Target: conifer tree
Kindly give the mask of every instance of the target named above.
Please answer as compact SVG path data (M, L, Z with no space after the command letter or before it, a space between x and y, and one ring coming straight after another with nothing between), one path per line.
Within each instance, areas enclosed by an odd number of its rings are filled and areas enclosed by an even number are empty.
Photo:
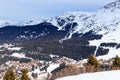
M96 67L94 68L98 68L100 65L100 64L94 55L90 55L87 61L87 65L90 65Z
M11 69L8 69L5 73L4 78L3 76L3 80L16 80L16 76L13 70L14 69L9 68Z
M23 69L22 71L22 75L20 79L21 80L31 80L28 75L28 70L27 69Z
M113 67L120 67L120 58L117 54L113 62Z

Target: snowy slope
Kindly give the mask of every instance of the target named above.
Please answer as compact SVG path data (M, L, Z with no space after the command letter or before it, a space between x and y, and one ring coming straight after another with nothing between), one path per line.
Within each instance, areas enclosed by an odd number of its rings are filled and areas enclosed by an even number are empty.
M100 44L105 42L106 43L120 43L120 35L119 37L120 32L120 28L119 28L114 31L108 34L106 34L99 40L93 40L88 42L90 42L90 46L95 46L100 47ZM103 59L107 59L115 57L117 55L119 55L120 56L119 52L120 54L120 48L117 49L116 46L114 47L104 47L105 49L109 49L109 50L108 54L103 56L99 56L98 59L103 58Z
M95 12L85 12L77 11L71 12L67 12L61 15L53 17L49 20L45 20L45 22L48 22L52 24L57 27L58 27L58 30L65 30L65 26L71 23L77 23L77 24L74 28L72 24L71 27L68 33L65 37L65 39L70 39L74 33L78 33L81 34L81 33L83 34L90 31L91 30L92 30L94 34L103 34L101 35L112 33L110 32L117 30L115 29L119 28L120 24L120 0L116 0L116 1L106 5L100 9ZM8 25L20 25L20 26L31 25L40 24L38 23L44 22L44 20L42 21L30 21L25 23L21 23L13 21L10 21L0 20L0 27L2 27Z
M73 27L73 25L71 25L71 29L69 31L69 35L65 38L71 38L74 33L81 33L83 34L90 31L90 30L95 31L92 33L99 34L106 34L111 32L115 30L119 27L120 23L120 0L116 0L116 1L106 5L100 9L95 12L85 12L79 11L67 12L61 15L53 17L49 20L37 21L31 21L23 23L15 22L17 21L4 20L0 20L0 27L2 27L8 25L21 25L19 26L28 25L33 25L38 24L45 21L46 23L46 21L52 24L57 27L58 27L58 30L65 30L65 26L70 23L77 23L77 26Z
M65 30L65 26L71 23L77 23L77 26L75 27L74 28L72 24L68 34L65 36L65 39L70 39L74 33L80 33L78 32L83 33L83 31L85 27L83 27L87 24L85 22L87 18L89 18L92 14L93 16L94 12L93 13L89 12L81 12L75 11L77 12L73 11L75 12L67 12L59 16L54 17L47 21L58 27L58 30Z
M1 18L0 23L0 28L5 26L12 25L18 25L20 23L16 21L6 20L2 20Z
M95 34L106 34L111 32L115 30L119 27L120 23L120 1L118 0L116 1L111 3L107 5L95 12L67 12L59 16L54 17L47 21L58 27L60 31L61 30L64 30L66 25L70 23L72 23L76 22L78 25L76 27L72 28L72 25L70 30L69 33L70 33L68 37L67 37L68 39L71 38L74 33L81 33L83 34L90 31L90 30L94 31Z
M25 55L26 54L19 53L21 54L17 53L13 53L11 56L19 58L26 58Z
M47 69L48 72L50 73L55 69L59 67L59 64L51 64Z
M102 46L99 45L102 43L115 43L119 44L120 42L120 35L119 37L120 31L120 0L117 0L113 2L106 5L100 9L95 12L90 12L92 13L86 12L69 12L62 14L62 15L51 18L52 19L47 21L51 23L59 28L58 30L64 30L66 25L71 23L75 23L76 21L77 25L78 26L72 27L72 24L68 34L65 36L63 40L70 39L74 33L83 34L87 32L92 31L93 34L96 34L104 36L101 39L97 40L88 41L90 42L90 46L97 46L97 48L94 54L96 55L97 51L98 48ZM107 55L98 57L98 58L102 58L107 59L114 57L117 55L119 55L120 57L120 48L117 49L116 47L102 47L105 49L109 49L109 53Z
M57 79L55 80L74 80L72 79L77 80L120 80L119 73L120 75L120 70L116 71L109 71L103 72L91 73L87 73L74 76L65 77Z
M44 21L33 21L25 22L21 22L9 20L4 20L0 19L0 28L7 26L21 26L34 25L38 24L42 22Z

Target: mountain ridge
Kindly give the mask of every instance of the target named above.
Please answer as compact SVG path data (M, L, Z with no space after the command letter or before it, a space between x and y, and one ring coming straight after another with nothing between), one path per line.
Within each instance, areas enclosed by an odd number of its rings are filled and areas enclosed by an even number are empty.
M0 43L21 42L19 43L26 41L26 42L33 41L49 41L47 40L53 41L52 43L57 40L58 42L58 39L61 43L54 44L55 46L51 48L51 46L47 46L46 49L49 48L50 48L51 53L57 54L56 52L53 52L54 48L60 49L64 52L62 53L66 53L64 49L62 47L69 47L68 51L69 50L70 50L74 47L72 46L76 47L74 56L72 56L72 58L78 59L82 57L85 58L87 58L89 54L94 53L95 56L107 54L110 56L111 54L111 57L103 57L106 58L111 58L115 56L116 55L120 55L116 51L120 52L120 39L119 35L120 31L120 8L118 7L120 2L120 0L118 0L116 1L106 5L100 9L95 12L67 12L63 14L52 18L48 20L44 20L40 22L37 22L31 21L25 24L15 25L9 25L9 24L4 27L0 28ZM83 55L84 50L77 50L78 48L81 49L84 47L86 50L87 48L89 52L86 52L87 56L84 53ZM69 56L71 59L71 56L67 55L68 54L62 54L65 56ZM72 43L65 44L68 42L66 40L67 40ZM79 56L75 56L75 55L79 55L76 53L80 53ZM79 41L77 41L76 37L77 38L79 38ZM72 51L68 53L72 54ZM59 54L63 52L58 52ZM78 46L77 42L78 43L80 44ZM58 45L56 44L60 44L60 46ZM48 53L50 52L45 52ZM107 44L107 48L106 46ZM111 46L112 44L112 48ZM114 52L114 56L113 54Z

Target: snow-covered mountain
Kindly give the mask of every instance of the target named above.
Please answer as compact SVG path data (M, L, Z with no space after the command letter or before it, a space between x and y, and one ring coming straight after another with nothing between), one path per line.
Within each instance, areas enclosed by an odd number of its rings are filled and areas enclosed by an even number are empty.
M71 25L71 28L69 32L70 33L68 37L69 38L73 37L72 36L72 34L76 33L80 33L78 34L82 33L83 34L90 31L91 30L94 32L92 33L99 34L103 34L103 35L117 30L119 28L120 22L120 0L118 0L116 1L106 5L99 10L95 12L67 12L59 16L54 17L50 20L47 21L58 27L60 31L61 30L64 30L66 25L70 23L75 23L73 22L77 23L77 26L73 27Z
M63 41L69 39L71 39L75 37L84 38L82 37L86 36L90 38L86 40L90 43L79 45L79 46L92 47L96 46L95 50L92 50L92 52L96 55L98 55L99 49L102 51L101 48L110 50L109 51L108 54L106 57L103 58L109 58L107 57L108 55L110 59L116 55L120 55L120 54L118 54L120 51L120 35L119 37L120 31L120 0L117 0L104 6L98 10L94 12L83 12L77 11L71 12L67 12L61 15L50 18L52 19L41 21L31 21L27 23L22 23L9 21L5 21L1 20L0 22L0 26L3 28L0 28L0 42L8 42L12 41L12 42L16 41L19 42L27 40L43 39L44 40L42 41L51 39L51 40L55 39L59 39L59 41ZM103 52L103 54L106 54L106 52ZM81 51L81 52L83 57L83 53ZM114 56L113 54L114 52Z
M58 30L65 30L66 26L66 25L71 24L72 24L70 27L69 32L65 37L66 38L70 39L74 33L83 34L92 30L94 34L107 34L117 30L119 28L120 22L120 0L115 0L117 1L108 4L103 7L95 12L83 12L77 11L71 12L67 12L61 15L53 17L51 19L43 21L30 21L25 23L21 23L13 21L7 20L8 21L2 20L0 20L0 27L2 27L12 25L22 26L31 25L35 25L43 22L47 22L50 23L55 26L58 27ZM74 23L76 23L76 24L74 27L73 24Z
M50 22L54 25L58 27L60 31L61 30L64 30L66 25L74 23L78 24L77 25L73 27L71 24L71 27L68 33L64 38L63 40L69 39L73 37L71 36L76 33L80 34L84 34L88 32L92 31L92 34L102 35L102 38L98 40L94 40L88 41L91 43L88 45L92 46L96 46L97 47L94 53L96 55L97 52L99 47L104 47L104 49L109 49L109 51L108 55L104 56L101 57L101 56L98 58L104 58L106 59L114 57L117 55L120 55L120 54L118 54L120 51L120 49L118 48L116 48L118 43L119 45L120 43L120 35L119 37L120 31L120 0L117 0L113 2L106 5L100 9L95 12L68 12L61 15L53 18L50 20L48 21ZM108 46L106 47L105 45L103 46L100 45L103 43L109 44L108 45L112 43L116 43L116 45L114 47Z
M5 27L3 26L13 25L17 25L20 24L16 21L6 20L1 20L0 18L0 28Z
M41 23L41 21L31 21L33 20L26 22L21 22L9 20L4 20L0 19L0 28L2 28L8 26L19 26L17 27L21 26L34 25Z

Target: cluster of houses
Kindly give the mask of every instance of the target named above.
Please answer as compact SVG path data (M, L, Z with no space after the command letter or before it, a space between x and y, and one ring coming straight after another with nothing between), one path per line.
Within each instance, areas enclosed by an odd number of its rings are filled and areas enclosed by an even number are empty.
M77 62L74 60L64 57L62 58L56 59L53 63L53 61L46 62L48 61L33 60L29 61L31 62L25 63L21 63L18 61L9 61L4 64L0 66L0 78L2 78L3 77L5 72L7 69L12 67L15 71L19 78L20 76L19 75L21 74L21 70L25 68L27 68L29 71L29 75L31 76L32 80L42 80L43 77L43 80L46 80L44 79L48 78L48 74L50 76L52 71L58 67L59 67L60 64L65 63L66 63L66 65L78 66Z

